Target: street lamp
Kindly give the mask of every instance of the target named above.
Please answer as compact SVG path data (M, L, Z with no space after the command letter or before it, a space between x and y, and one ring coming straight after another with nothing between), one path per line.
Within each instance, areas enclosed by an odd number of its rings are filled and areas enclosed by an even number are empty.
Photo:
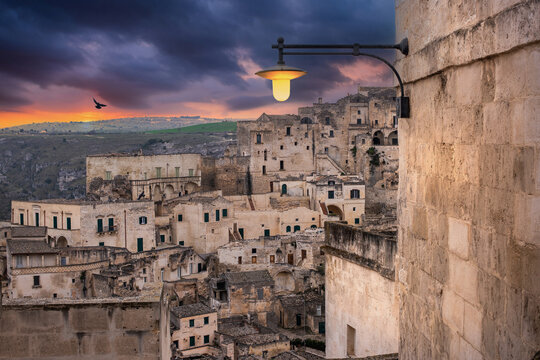
M360 49L398 49L403 55L408 55L408 38L403 39L400 43L392 45L361 45L356 43L348 45L312 45L298 44L294 45L284 44L284 39L280 37L275 44L271 47L278 50L278 60L277 65L257 72L256 75L272 80L274 98L279 101L284 101L288 99L290 94L290 80L300 77L308 73L301 69L286 66L282 56L287 55L342 55L365 56L377 59L386 64L393 72L396 76L398 80L400 88L401 96L397 98L397 116L400 118L408 118L410 115L410 107L409 98L405 97L402 79L393 65L384 58L371 54L360 52ZM352 51L295 51L285 52L284 49L323 49L327 50L344 49L352 49Z

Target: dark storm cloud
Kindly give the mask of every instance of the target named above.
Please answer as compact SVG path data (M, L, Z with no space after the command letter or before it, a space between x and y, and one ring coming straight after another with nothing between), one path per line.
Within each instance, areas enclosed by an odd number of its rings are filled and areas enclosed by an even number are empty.
M46 88L53 85L67 85L92 91L113 106L128 108L144 108L149 97L186 89L195 82L211 78L226 86L231 86L238 90L238 97L230 96L226 102L231 109L247 109L264 105L266 100L245 93L249 86L241 76L243 70L239 65L235 50L240 49L247 51L255 62L262 65L274 65L277 53L269 47L280 36L284 36L287 42L322 43L393 42L394 27L393 0L355 1L351 0L331 1L290 0L250 1L198 0L140 1L30 1L10 0L0 3L0 74L7 75L19 90L26 81ZM353 59L329 57L295 58L285 59L293 65L306 68L314 75L298 80L292 100L311 100L323 89L332 87L345 80L339 70L329 65L338 62L347 63ZM12 101L3 89L0 95L0 109L24 104L31 100L24 98L24 91L11 94Z

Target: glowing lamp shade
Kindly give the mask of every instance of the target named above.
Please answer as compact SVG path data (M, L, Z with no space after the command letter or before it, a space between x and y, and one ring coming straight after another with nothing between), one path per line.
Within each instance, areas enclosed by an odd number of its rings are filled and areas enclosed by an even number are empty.
M273 94L274 98L279 101L284 101L288 99L290 95L290 80L301 77L307 73L304 70L283 65L277 65L267 69L261 70L255 74L259 76L267 79L272 80Z

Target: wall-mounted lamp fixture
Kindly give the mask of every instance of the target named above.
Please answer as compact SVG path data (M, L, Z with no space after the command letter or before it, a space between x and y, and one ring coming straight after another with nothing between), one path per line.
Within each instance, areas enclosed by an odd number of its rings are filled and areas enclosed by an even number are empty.
M410 115L410 107L409 98L404 96L404 90L402 81L399 74L392 64L385 59L376 55L360 52L360 49L398 49L403 55L408 55L408 39L406 38L399 43L394 45L362 45L358 44L346 45L284 45L284 39L280 37L278 40L278 44L272 45L272 48L278 49L278 60L277 65L257 72L256 74L264 78L272 80L273 94L276 100L280 101L284 101L288 99L290 94L290 80L306 75L306 71L297 68L286 66L282 56L287 55L341 55L364 56L375 58L385 63L393 72L396 76L400 85L401 96L397 98L397 116L400 118L408 118ZM341 51L305 51L285 52L284 49L323 49L327 50L344 49L353 49L349 52Z

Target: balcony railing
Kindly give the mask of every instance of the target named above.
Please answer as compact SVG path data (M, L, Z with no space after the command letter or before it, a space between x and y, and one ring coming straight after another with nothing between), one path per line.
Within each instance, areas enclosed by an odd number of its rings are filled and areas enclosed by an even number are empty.
M97 233L101 235L102 234L109 233L113 233L118 231L118 226L116 225L112 226L106 226L100 229L100 228L97 229Z

